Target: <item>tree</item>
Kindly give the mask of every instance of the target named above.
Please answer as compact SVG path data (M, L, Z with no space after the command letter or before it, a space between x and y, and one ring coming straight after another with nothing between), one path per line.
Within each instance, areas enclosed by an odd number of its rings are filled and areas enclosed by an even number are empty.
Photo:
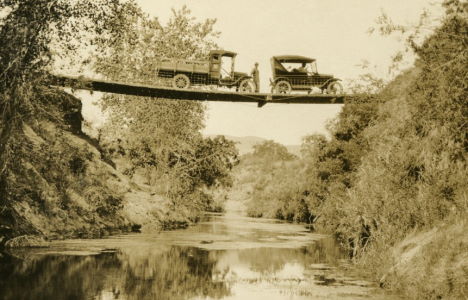
M203 127L204 113L204 107L202 103L189 101L176 101L139 97L108 95L102 99L103 108L108 114L108 120L105 130L108 141L122 140L126 147L132 154L133 169L150 165L155 165L155 161L148 160L149 156L162 161L167 161L171 152L177 149L182 152L192 149L194 144L201 138L200 131ZM207 20L203 22L196 22L190 15L190 11L185 7L178 11L173 11L173 16L166 26L162 26L156 18L151 18L145 14L137 6L129 6L125 9L130 11L124 25L126 29L118 43L114 45L108 55L98 59L96 63L96 70L112 80L130 80L134 82L155 82L156 61L163 56L186 58L199 58L215 45L212 39L216 37L218 33L213 30L214 20Z
M5 0L0 2L0 39L2 43L0 50L0 177L0 195L5 195L8 188L6 178L13 162L15 157L22 157L21 152L25 149L22 145L22 125L24 121L42 116L55 117L50 113L39 88L44 82L53 63L62 57L77 54L84 43L94 44L99 36L107 37L107 43L112 43L118 31L117 21L120 17L121 2L117 0L76 0L72 1L58 0ZM84 30L90 35L81 35Z
M285 161L293 159L295 156L288 152L287 148L283 145L275 142L271 140L269 140L260 144L254 145L253 148L254 149L253 156L259 159L266 161L270 163L276 161Z
M228 140L223 136L218 136L214 138L205 138L197 145L193 159L195 166L187 170L190 177L195 179L194 182L195 185L201 185L209 187L220 186L232 186L232 181L230 174L231 169L238 163L238 152L233 141Z
M219 184L229 184L229 171L232 167L237 155L233 144L222 138L204 139L200 132L204 125L205 107L201 102L171 100L124 96L106 95L102 100L103 108L108 115L108 121L103 131L107 142L112 147L116 146L117 140L125 151L125 157L131 162L127 172L131 175L139 171L145 172L149 184L160 187L169 198L173 199L174 205L198 201L190 196L197 198L203 188L215 186ZM174 10L171 18L166 25L161 25L157 18L151 18L135 6L126 6L128 18L124 21L125 33L106 56L98 58L96 62L96 71L110 79L137 82L155 83L156 64L160 58L165 57L192 59L201 59L206 57L209 50L217 47L214 41L219 34L214 29L215 20L211 19L199 22L190 16L190 11L185 7L178 11Z

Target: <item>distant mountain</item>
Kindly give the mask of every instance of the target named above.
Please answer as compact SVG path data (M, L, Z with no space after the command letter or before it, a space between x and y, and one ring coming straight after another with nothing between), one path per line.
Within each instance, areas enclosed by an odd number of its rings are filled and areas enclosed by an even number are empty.
M263 143L263 142L267 141L267 139L259 137L253 136L249 136L239 137L235 136L223 135L229 140L234 141L239 152L239 156L248 153L253 152L253 149L254 145ZM285 145L290 153L297 155L301 154L300 153L300 145ZM218 135L216 135L207 135L210 137L214 137Z

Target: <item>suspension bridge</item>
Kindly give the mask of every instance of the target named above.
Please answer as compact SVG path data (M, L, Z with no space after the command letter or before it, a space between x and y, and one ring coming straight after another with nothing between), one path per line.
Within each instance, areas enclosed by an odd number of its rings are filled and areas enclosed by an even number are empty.
M178 89L144 84L128 83L79 77L75 77L58 75L53 75L50 80L49 84L55 86L68 87L76 89L119 94L159 98L189 101L212 101L257 103L259 108L267 104L283 103L281 104L342 104L351 96L342 95L320 94L281 94L259 93L242 93L229 91L219 90L187 89Z

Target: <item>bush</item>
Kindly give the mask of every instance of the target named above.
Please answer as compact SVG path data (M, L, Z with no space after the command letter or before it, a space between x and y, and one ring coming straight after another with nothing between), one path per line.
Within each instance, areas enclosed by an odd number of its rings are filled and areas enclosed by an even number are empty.
M414 48L419 57L413 69L403 73L378 94L371 97L364 95L356 96L346 104L336 120L329 126L330 138L314 135L305 138L302 147L302 157L292 163L284 164L280 168L271 163L262 170L266 173L257 179L249 213L255 215L272 216L279 218L298 221L319 216L322 228L334 234L357 261L365 261L377 279L392 262L388 261L389 248L403 239L411 232L433 227L443 223L453 224L468 214L468 204L466 197L467 175L468 125L466 119L468 112L466 83L468 54L468 17L467 6L459 1L446 1L447 15L441 26L419 47ZM466 266L449 264L438 266L447 276L437 281L435 274L428 274L428 278L436 281L437 294L443 297L456 297L462 294L456 274L466 275ZM459 245L455 235L440 242L435 242L434 247L454 243L454 251L426 253L437 262L450 260L450 254L458 255L466 245ZM419 295L428 298L435 289L423 286ZM406 291L411 284L408 280L401 283ZM435 272L426 264L427 272Z

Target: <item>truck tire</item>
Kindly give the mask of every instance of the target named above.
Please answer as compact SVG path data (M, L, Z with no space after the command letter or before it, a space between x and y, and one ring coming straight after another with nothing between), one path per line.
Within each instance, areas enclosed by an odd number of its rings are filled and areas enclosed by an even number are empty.
M290 83L286 80L280 80L275 84L274 89L275 93L282 94L287 94L291 93L292 88Z
M252 80L248 79L245 79L241 81L238 87L237 91L241 93L253 93L255 90L255 85Z
M327 89L327 93L330 94L342 94L343 92L343 88L341 84L339 82L335 81L330 83L329 82Z
M190 87L190 80L188 76L184 74L178 74L173 77L172 84L174 88L182 89L186 89Z

